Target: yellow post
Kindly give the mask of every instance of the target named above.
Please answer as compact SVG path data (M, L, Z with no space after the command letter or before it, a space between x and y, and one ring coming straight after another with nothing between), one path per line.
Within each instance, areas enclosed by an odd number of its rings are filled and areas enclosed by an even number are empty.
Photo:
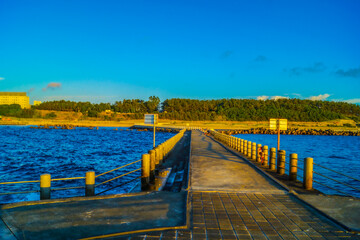
M255 161L256 159L256 144L254 141L252 144L251 159Z
M49 174L42 174L40 177L40 200L43 200L50 199L51 195L51 175Z
M304 165L304 180L303 185L306 190L310 190L312 189L313 177L313 158L305 158Z
M263 152L264 160L262 165L267 166L268 164L268 154L269 156L268 151L268 146L265 145L263 148Z
M150 177L150 155L148 154L143 154L142 157L141 178L141 189L142 191L147 190L149 189Z
M290 153L290 162L289 179L291 181L296 181L297 179L297 169L298 155L296 153L292 153L291 155Z
M284 150L280 150L278 153L278 160L277 173L281 175L285 174L285 169L286 155L286 151Z
M243 153L246 157L247 156L248 148L248 141L246 140L244 140Z
M155 150L155 168L158 169L160 162L160 152L159 147L156 147Z
M245 140L241 139L240 146L240 152L243 153L244 153L244 141Z
M251 157L251 152L252 142L250 141L248 141L248 148L247 155L250 159Z
M257 149L256 157L256 161L259 163L261 163L261 153L262 155L261 149L262 145L261 144L257 144L257 146L256 151Z
M276 148L270 148L270 170L276 170Z
M157 148L158 148L158 165L161 166L163 158L162 148L160 144Z
M87 173L86 171L85 182L85 196L95 196L95 172L93 171L88 171Z
M149 151L150 159L150 183L153 184L155 183L155 170L156 166L155 163L156 161L155 150L151 150Z

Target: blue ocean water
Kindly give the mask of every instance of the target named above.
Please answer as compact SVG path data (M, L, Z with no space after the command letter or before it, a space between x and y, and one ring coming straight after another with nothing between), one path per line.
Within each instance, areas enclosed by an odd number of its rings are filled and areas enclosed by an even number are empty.
M314 180L320 183L314 183L314 188L315 188L326 194L333 194L344 195L349 194L353 196L360 197L360 191L349 187L340 183L343 183L359 189L360 189L360 182L342 175L340 173L350 176L354 178L360 179L360 136L322 136L300 135L281 135L280 140L280 149L287 151L286 152L286 172L288 175L289 163L289 155L292 153L298 153L298 166L303 168L303 158L310 157L314 159L314 168ZM253 134L239 134L234 136L259 144L266 145L270 148L277 148L277 135ZM299 168L298 173L298 179L302 181L303 172ZM328 170L317 165L320 165L338 172L336 173ZM315 173L318 173L334 179L339 182L332 180ZM344 193L342 193L333 189L341 190Z
M41 174L50 173L52 179L70 177L84 177L87 171L95 171L96 175L140 159L142 154L147 153L153 146L153 136L151 131L138 131L125 128L117 128L100 127L98 131L85 128L77 128L73 130L53 129L33 129L28 126L0 126L0 182L38 180ZM39 183L28 183L22 184L0 185L0 193L22 191L39 190ZM6 203L39 199L39 193L0 195L0 203ZM140 176L140 170L121 178L96 187L96 193L116 186ZM96 178L96 184L133 170L139 169L142 163L138 162L123 169ZM56 198L78 196L84 196L84 189L52 191L51 197ZM84 186L84 179L79 180L59 181L52 182L52 188ZM139 179L130 183L107 192L105 194L114 194L128 192ZM157 145L172 137L175 133L156 132L156 141Z

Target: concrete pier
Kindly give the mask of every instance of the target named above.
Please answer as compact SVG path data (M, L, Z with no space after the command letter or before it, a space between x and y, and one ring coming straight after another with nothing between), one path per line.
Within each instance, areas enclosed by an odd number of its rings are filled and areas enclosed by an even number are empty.
M15 235L17 239L179 239L334 239L360 239L359 235L347 231L336 223L307 205L274 181L256 169L239 154L235 154L221 144L199 131L191 131L191 149L189 174L187 188L176 188L178 192L147 192L128 195L116 195L100 197L80 198L56 200L46 200L42 202L11 204L2 206L0 215L4 223L0 228L0 232L8 233L8 239ZM182 160L186 165L186 157ZM173 161L180 165L179 161ZM170 191L174 188L169 187Z

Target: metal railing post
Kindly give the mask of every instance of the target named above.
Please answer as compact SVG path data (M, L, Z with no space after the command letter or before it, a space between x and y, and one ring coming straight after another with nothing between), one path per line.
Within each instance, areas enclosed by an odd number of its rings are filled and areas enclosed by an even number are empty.
M252 144L251 157L251 159L255 161L256 159L256 151L257 153L256 147L257 145L254 141Z
M263 152L264 160L262 165L267 166L268 166L268 156L269 158L268 154L269 156L268 151L268 146L265 145L263 148Z
M40 177L40 200L44 200L52 198L51 197L51 175L49 174L42 174Z
M250 141L248 141L247 157L251 158L251 152L252 142Z
M149 189L150 177L150 155L148 154L143 154L141 164L142 162L141 171L141 190L144 191Z
M261 163L261 154L262 154L264 153L260 153L260 152L262 145L261 144L257 144L257 146L256 151L257 149L256 158L256 162Z
M95 196L95 172L93 171L88 171L87 173L86 171L85 182L85 196Z
M313 158L305 158L304 165L304 180L303 185L306 190L310 190L312 189L313 179Z
M292 181L296 181L297 179L297 169L298 155L296 153L292 153L291 155L290 153L290 163L289 176L289 180Z
M276 148L270 148L270 167L269 165L270 170L276 170Z
M277 173L281 175L285 174L285 170L286 158L286 151L284 150L280 150L278 153L278 160L277 169Z

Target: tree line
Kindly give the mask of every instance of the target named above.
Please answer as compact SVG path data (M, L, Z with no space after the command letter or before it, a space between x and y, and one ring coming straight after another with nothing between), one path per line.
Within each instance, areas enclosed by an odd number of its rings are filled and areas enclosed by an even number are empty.
M205 121L203 120L218 121L222 120L231 121L265 121L271 118L286 118L290 121L311 121L315 122L339 119L352 119L360 123L360 106L344 102L320 101L293 99L264 100L244 99L230 99L208 100L182 99L179 98L167 99L161 103L159 98L155 96L151 96L147 101L136 99L126 99L118 101L113 104L107 103L94 104L89 102L57 101L44 102L37 106L33 106L31 110L25 110L21 114L21 109L13 110L6 113L0 108L0 114L4 115L8 114L19 115L24 114L30 118L34 110L70 111L79 112L88 117L98 117L103 111L110 110L113 114L120 113L126 113L133 118L142 119L144 113L159 113L160 119L199 121Z
M293 99L264 100L244 99L231 99L209 100L177 99L168 99L163 102L163 110L162 117L169 119L194 120L219 120L242 121L265 121L271 118L285 118L291 121L323 121L339 119L352 119L359 123L360 119L360 106L344 102L320 101Z

